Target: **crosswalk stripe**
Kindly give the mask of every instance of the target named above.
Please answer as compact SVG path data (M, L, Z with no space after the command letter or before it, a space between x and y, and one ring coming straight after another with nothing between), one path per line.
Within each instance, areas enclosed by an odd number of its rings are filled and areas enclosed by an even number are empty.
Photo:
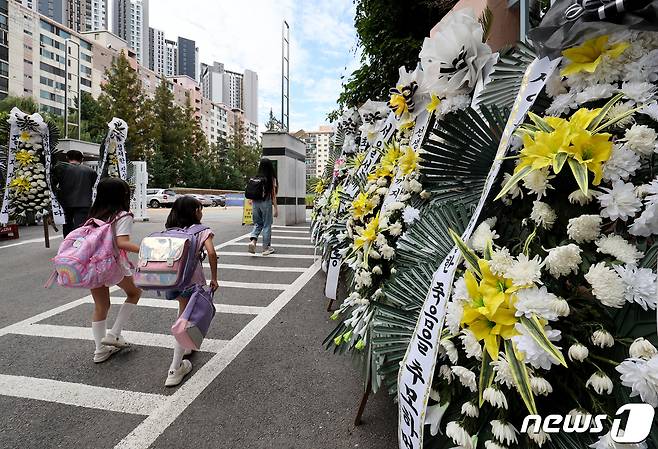
M223 287L242 288L247 289L270 290L284 290L290 285L286 284L264 283L241 282L229 281L218 281L219 287Z
M272 228L277 229L289 229L293 230L296 229L309 230L309 226L308 225L304 226L294 226L276 225L272 225Z
M227 304L217 304L216 302L215 306L217 313L245 314L256 315L263 311L266 307L252 306L247 306ZM178 302L174 300L170 300L153 298L141 298L138 303L138 306L172 309L178 309ZM121 304L125 301L125 297L111 297L111 304Z
M13 334L27 335L31 336L61 338L83 340L94 340L90 327L67 326L43 324L32 324L11 329ZM134 345L143 346L159 347L173 349L176 341L172 335L149 333L123 330L122 335L127 341ZM228 342L224 340L210 339L204 339L201 347L201 351L211 352L216 353L221 351Z
M16 376L0 374L0 395L31 399L102 410L139 415L148 415L155 409L165 404L169 397L162 395L114 389L83 384L23 376Z
M316 259L317 257L313 255L286 254L280 254L276 253L265 256L262 256L258 254L252 254L248 252L228 252L222 251L219 255L221 256L219 257L226 256L256 257L277 258L307 259Z
M289 234L310 234L310 233L307 229L306 231L300 230L289 230L277 229L274 233L274 234L278 233Z
M299 240L310 241L310 237L290 236L281 236L273 235L271 240ZM249 244L249 239L245 240L239 243ZM233 244L235 243L230 243Z
M0 246L0 249L18 246L21 246L27 244L42 242L44 242L44 237L39 237L41 238L37 238L25 240L15 243ZM50 236L50 240L55 240L63 237L61 236L63 235L53 235L55 236Z
M288 267L266 266L243 265L237 264L218 264L218 268L223 269L231 269L240 270L255 271L278 272L296 272L301 273L306 271L307 267ZM206 263L202 265L206 268L209 268L209 264Z
M288 248L304 248L311 249L315 247L313 245L295 244L283 244L282 243L281 248L285 249ZM241 246L249 242L237 242L227 246ZM303 239L306 240L308 239Z

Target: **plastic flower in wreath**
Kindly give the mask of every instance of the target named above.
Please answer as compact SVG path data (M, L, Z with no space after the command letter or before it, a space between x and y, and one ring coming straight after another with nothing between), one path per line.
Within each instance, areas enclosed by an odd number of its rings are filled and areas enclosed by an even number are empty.
M566 76L581 72L593 73L605 57L616 58L620 56L631 44L627 42L620 42L612 45L608 45L609 35L604 35L599 37L585 41L582 45L564 50L562 54L566 59L570 61L560 72L561 76Z
M404 176L408 175L415 171L418 165L419 155L414 149L409 146L408 145L405 149L403 154L399 158L398 162L400 173Z
M572 144L567 151L581 165L585 167L594 174L593 185L599 185L603 175L603 169L602 164L610 158L613 148L613 144L610 140L611 134L607 133L602 133L592 134L586 131L577 134L572 140Z
M352 203L352 214L353 218L358 219L363 219L367 215L372 212L374 206L371 200L366 193L360 192Z
M9 185L11 189L18 193L22 193L30 190L32 187L31 183L28 178L23 176L19 176L12 180Z
M354 249L358 250L365 247L367 251L369 248L376 239L379 232L379 214L378 214L370 220L367 224L365 228L358 230L358 235L355 239L354 244Z
M500 343L501 338L510 339L514 336L519 334L515 327L518 320L515 315L516 311L514 304L518 287L513 286L512 280L493 274L489 266L489 262L479 258L478 263L481 275L480 282L471 270L467 270L464 278L470 302L464 303L461 323L463 327L470 330L478 341L484 341L485 348L494 361L498 358Z
M28 142L30 139L30 133L27 131L22 131L19 135L19 140L23 142Z
M395 171L396 165L401 152L399 142L396 140L394 140L390 144L385 145L385 153L380 162L379 166L376 171L376 177L391 177Z
M36 157L25 150L21 150L16 153L15 157L17 162L19 163L20 167L25 167L29 165L30 165L36 161Z
M332 192L330 202L330 208L335 211L339 209L340 203L340 187Z

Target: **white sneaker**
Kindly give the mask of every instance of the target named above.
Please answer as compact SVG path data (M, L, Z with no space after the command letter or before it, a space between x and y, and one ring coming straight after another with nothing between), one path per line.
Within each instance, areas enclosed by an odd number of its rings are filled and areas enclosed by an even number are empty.
M275 252L275 250L270 246L263 250L262 255L265 256L266 256Z
M186 359L183 359L179 368L175 370L170 370L166 379L165 384L166 387L170 387L179 385L187 374L191 372L192 368L192 365L190 361Z
M253 240L251 240L248 246L248 251L253 254L255 254L256 246L256 242Z
M113 346L119 348L124 348L130 346L121 335L117 336L109 332L105 335L101 341L102 345Z
M121 349L119 347L103 345L101 349L94 351L94 363L100 363L105 361L111 357L115 353Z

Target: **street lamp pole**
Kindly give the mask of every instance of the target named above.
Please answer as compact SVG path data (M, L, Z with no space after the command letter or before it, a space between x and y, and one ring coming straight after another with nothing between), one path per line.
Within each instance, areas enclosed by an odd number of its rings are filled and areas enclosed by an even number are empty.
M69 129L70 125L77 127L77 139L80 140L81 132L81 89L80 74L80 44L70 38L65 40L65 81L64 104L65 138L69 139ZM77 66L76 75L76 81L75 85L77 94L76 107L75 105L76 118L76 122L70 122L69 119L71 82L71 60L74 60ZM77 57L74 57L71 53L71 49L74 45L77 50Z

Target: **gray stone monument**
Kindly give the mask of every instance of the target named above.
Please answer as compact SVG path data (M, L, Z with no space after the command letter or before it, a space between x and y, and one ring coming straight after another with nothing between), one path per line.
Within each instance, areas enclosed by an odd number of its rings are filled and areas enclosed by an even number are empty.
M292 225L305 222L306 214L305 198L306 194L306 180L305 157L306 146L304 142L286 132L278 131L267 131L262 134L263 157L273 160L279 184L277 199L279 214L278 218L274 218L274 224L281 225Z

